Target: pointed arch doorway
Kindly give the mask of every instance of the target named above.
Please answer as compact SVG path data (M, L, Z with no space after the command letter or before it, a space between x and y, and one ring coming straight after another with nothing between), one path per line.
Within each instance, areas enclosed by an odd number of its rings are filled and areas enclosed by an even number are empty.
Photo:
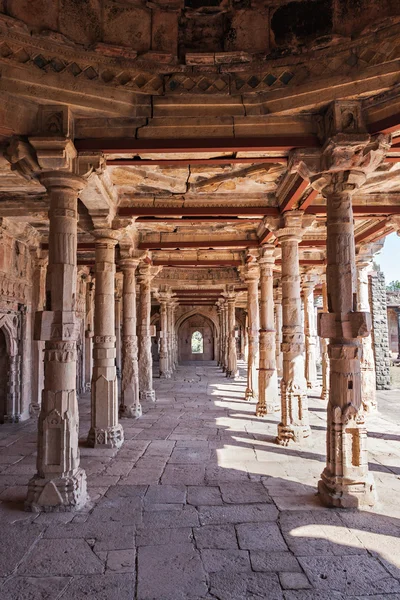
M199 314L195 314L189 316L181 322L178 332L179 362L194 361L211 361L215 359L214 348L214 325L212 320L203 315Z

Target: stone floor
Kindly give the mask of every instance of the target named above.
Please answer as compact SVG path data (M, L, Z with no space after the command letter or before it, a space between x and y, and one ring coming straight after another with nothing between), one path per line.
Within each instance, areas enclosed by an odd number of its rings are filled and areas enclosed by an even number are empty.
M274 444L277 417L255 418L254 404L243 401L245 386L244 371L235 383L226 379L214 364L180 366L172 381L155 380L158 402L139 420L123 420L126 441L120 451L87 449L84 443L89 424L89 399L81 400L81 461L87 473L91 500L85 510L77 514L33 514L22 512L27 480L34 472L36 437L34 422L0 427L0 600L181 600L257 600L365 599L400 599L400 425L399 390L379 394L380 414L369 418L370 440L370 463L381 501L372 512L342 511L321 508L316 495L316 484L325 461L325 404L314 395L309 399L313 438L305 448L294 445L285 449Z

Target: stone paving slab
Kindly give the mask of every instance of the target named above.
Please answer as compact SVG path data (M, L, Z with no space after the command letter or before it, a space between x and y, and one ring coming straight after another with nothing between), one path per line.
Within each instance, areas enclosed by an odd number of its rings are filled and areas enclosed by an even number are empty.
M87 470L90 501L80 513L24 513L23 502L36 454L36 423L32 421L0 427L0 600L12 600L212 600L347 600L400 600L400 418L393 422L394 411L400 412L390 393L390 411L385 412L386 393L379 394L381 414L369 417L371 466L381 501L371 512L328 510L320 505L315 489L325 462L325 403L318 399L318 392L310 391L310 418L314 437L303 447L296 444L283 448L274 444L278 415L256 418L254 402L244 402L245 378L229 382L213 364L181 366L169 382L154 379L158 402L145 408L146 412L140 420L122 419L126 441L120 450L86 448L85 441L90 423L89 396L80 399L80 431L82 463Z

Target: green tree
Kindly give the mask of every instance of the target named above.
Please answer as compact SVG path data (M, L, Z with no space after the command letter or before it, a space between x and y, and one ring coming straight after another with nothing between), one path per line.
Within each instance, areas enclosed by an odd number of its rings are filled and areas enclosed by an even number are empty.
M398 280L397 280L389 283L386 287L387 291L393 291L391 292L400 291L400 281Z

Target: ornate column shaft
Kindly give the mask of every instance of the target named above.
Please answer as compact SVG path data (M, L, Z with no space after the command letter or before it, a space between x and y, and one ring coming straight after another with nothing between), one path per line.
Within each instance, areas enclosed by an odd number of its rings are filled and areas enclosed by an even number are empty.
M255 256L251 256L251 261L246 267L246 272L244 276L247 286L247 301L248 323L248 355L247 386L245 396L245 400L258 399L258 378L259 356L259 331L260 327L259 314L259 305L258 290L260 275L260 270Z
M281 285L280 282L278 286L275 290L274 300L275 298L275 328L276 334L275 338L276 342L276 363L277 373L278 377L282 377L283 369L283 359L281 347L282 341L282 292Z
M222 343L222 327L221 308L221 304L219 299L216 304L217 314L218 315L219 329L218 349L217 362L217 366L221 366Z
M121 299L122 301L120 288L116 284L115 293L115 327L116 349L116 364L117 378L120 379L121 377L122 353L121 350Z
M44 375L43 363L44 341L32 339L32 399L29 410L31 416L38 416L40 412L40 407L43 387ZM33 294L32 303L34 312L43 310L45 304L46 288L46 274L48 261L47 257L35 257L32 258L35 262L33 281Z
M256 416L264 416L279 410L280 403L279 402L278 381L275 358L275 337L274 314L273 283L273 266L275 262L274 247L263 246L261 250L261 258L259 259L260 271L260 285L261 289L260 308L259 359L259 371L258 400L256 410Z
M227 361L226 376L229 378L235 378L237 371L237 354L235 332L235 307L236 295L233 290L228 289L226 293L227 307Z
M396 312L397 316L398 334L398 354L397 358L400 359L400 309L397 309Z
M329 395L329 389L330 367L328 349L328 339L320 337L320 341L321 347L322 371L322 382L321 399L326 400ZM328 312L327 294L326 277L322 283L323 314Z
M316 276L312 274L306 274L303 278L304 314L305 351L305 375L307 383L307 388L311 389L315 387L317 383L316 356L316 329L315 318L314 295L314 291L317 280Z
M139 399L138 347L136 309L136 279L135 275L139 260L132 258L125 258L120 261L120 266L123 273L123 290L122 294L123 310L122 333L122 379L121 384L122 392L121 396L120 415L124 417L137 418L142 415L142 410Z
M79 323L76 319L74 301L76 290L77 215L77 202L78 194L85 184L81 178L66 172L45 172L38 177L47 190L50 198L49 223L49 241L48 291L45 311L37 313L35 325L35 338L45 340L44 367L44 386L38 425L38 440L37 473L29 483L26 508L33 511L64 511L76 509L83 505L87 499L86 488L86 475L79 465L78 433L79 421L76 391L76 367L77 353L76 344L79 333Z
M139 381L140 397L141 401L150 401L155 402L155 393L153 387L152 363L150 325L151 307L151 283L153 276L152 265L141 261L139 268L139 274L138 278L140 289L140 303L138 328L139 338Z
M224 373L227 368L227 303L224 298L221 305L222 327L222 351L221 355L222 357L221 366Z
M177 354L177 342L175 330L175 315L177 304L175 301L169 301L167 306L168 324L168 354L169 368L171 376L177 366L178 361Z
M372 343L372 338L371 333L366 337L360 338L362 348L361 363L361 394L363 409L368 413L377 411L375 360ZM357 310L363 312L370 313L368 272L372 269L373 247L368 246L360 249L357 258L357 285L358 301Z
M95 276L96 280L95 291L93 365L93 372L91 388L91 401L92 405L91 426L88 437L88 445L92 447L120 447L124 439L122 426L118 422L118 397L116 363L115 312L115 249L118 239L117 232L107 229L94 230L95 242Z
M85 381L86 389L91 388L91 382L93 366L93 338L94 324L93 320L94 312L94 285L93 278L87 283L86 294L86 315L85 338Z
M283 216L283 227L275 232L282 248L282 338L283 370L281 382L281 422L278 426L277 444L286 445L292 440L300 443L311 434L309 423L304 364L304 336L302 324L299 265L299 253L298 246L303 234L302 221L303 215L302 211L286 211Z
M173 339L171 329L172 314L171 297L171 292L164 290L158 292L157 297L160 304L160 312L161 332L159 364L160 376L162 378L171 378L173 361Z

